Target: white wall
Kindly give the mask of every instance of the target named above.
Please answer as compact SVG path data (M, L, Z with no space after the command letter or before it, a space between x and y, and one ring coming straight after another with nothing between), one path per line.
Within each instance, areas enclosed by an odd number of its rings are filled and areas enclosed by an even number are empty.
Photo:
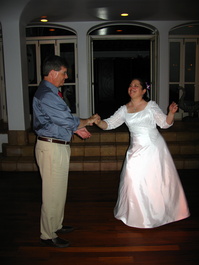
M9 130L26 130L29 126L29 110L27 114L27 112L29 105L27 89L28 87L26 67L26 61L25 32L25 28L20 28L20 17L22 9L25 4L29 0L20 0L9 5L9 0L5 1L3 0L3 8L0 9L0 19L2 27L3 43L4 58L5 74L6 96L7 102L8 122Z
M83 119L87 117L91 114L91 102L89 78L89 74L88 45L89 45L88 40L86 36L88 31L93 27L105 23L100 23L98 21L94 22L85 22L61 23L65 26L73 29L77 32L78 40L78 64L79 86L80 112ZM169 33L170 29L178 25L191 22L189 21L153 21L134 21L134 22L147 24L154 27L158 30L159 34L159 38L158 63L158 99L158 103L163 111L166 112L168 107L169 99L169 37Z
M158 94L158 103L162 110L163 110L166 114L169 101L169 31L174 27L181 24L188 23L188 21L180 21L182 22L176 21L151 21L147 23L151 25L152 25L158 30L159 34L159 40L158 61L158 84L157 82L158 88L157 86Z
M27 129L29 125L28 96L27 90L28 86L27 82L26 61L25 36L24 37L25 28L19 20L22 8L29 0L20 0L21 6L19 4L16 10L16 1L15 4L15 12L13 13L12 4L7 10L7 14L0 11L0 22L2 23L5 67L5 77L7 96L8 122L9 126L9 130L23 130ZM77 33L78 57L79 96L79 102L80 118L86 118L92 114L91 105L91 100L89 78L89 61L87 32L94 26L102 23L98 21L93 21L89 22L67 22L57 23L55 24L73 28ZM143 21L137 21L138 23L142 23L154 26L159 31L159 51L158 82L158 87L159 91L158 96L158 102L163 111L166 111L169 99L169 48L168 33L171 28L175 26L187 22L185 21Z

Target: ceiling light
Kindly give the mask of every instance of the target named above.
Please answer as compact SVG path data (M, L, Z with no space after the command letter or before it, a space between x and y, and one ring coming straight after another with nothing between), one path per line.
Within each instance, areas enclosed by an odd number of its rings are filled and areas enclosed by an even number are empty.
M48 22L47 16L41 16L41 17L40 21L43 22Z
M45 18L39 20L42 22L48 22L48 19L43 19Z
M121 16L126 17L130 14L127 13L122 13Z

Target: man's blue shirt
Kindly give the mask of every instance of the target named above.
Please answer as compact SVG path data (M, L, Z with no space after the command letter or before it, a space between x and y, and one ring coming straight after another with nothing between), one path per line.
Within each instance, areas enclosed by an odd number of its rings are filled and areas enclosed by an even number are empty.
M38 136L42 136L47 137L58 139L66 141L70 141L73 134L77 129L78 125L79 127L80 119L77 117L72 115L70 109L62 98L58 94L58 88L54 86L54 85L47 81L43 80L39 86L34 96L33 101L33 128Z

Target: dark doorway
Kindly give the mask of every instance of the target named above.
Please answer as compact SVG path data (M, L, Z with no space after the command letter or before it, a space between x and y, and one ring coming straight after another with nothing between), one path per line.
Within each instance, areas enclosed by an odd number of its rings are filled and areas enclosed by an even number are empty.
M94 91L95 109L95 113L98 113L103 118L107 118L117 110L121 105L126 104L129 100L127 92L129 85L133 77L140 77L144 79L150 83L150 40L94 40L93 43L94 65Z

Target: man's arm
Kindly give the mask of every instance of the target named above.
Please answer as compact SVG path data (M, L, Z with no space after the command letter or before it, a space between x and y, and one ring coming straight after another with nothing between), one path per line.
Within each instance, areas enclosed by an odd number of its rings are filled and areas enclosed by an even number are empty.
M98 119L99 119L99 115L97 114L95 114L90 117L91 118L85 119L80 119L80 125L79 123L78 129L82 128L86 126L92 126L94 122Z

